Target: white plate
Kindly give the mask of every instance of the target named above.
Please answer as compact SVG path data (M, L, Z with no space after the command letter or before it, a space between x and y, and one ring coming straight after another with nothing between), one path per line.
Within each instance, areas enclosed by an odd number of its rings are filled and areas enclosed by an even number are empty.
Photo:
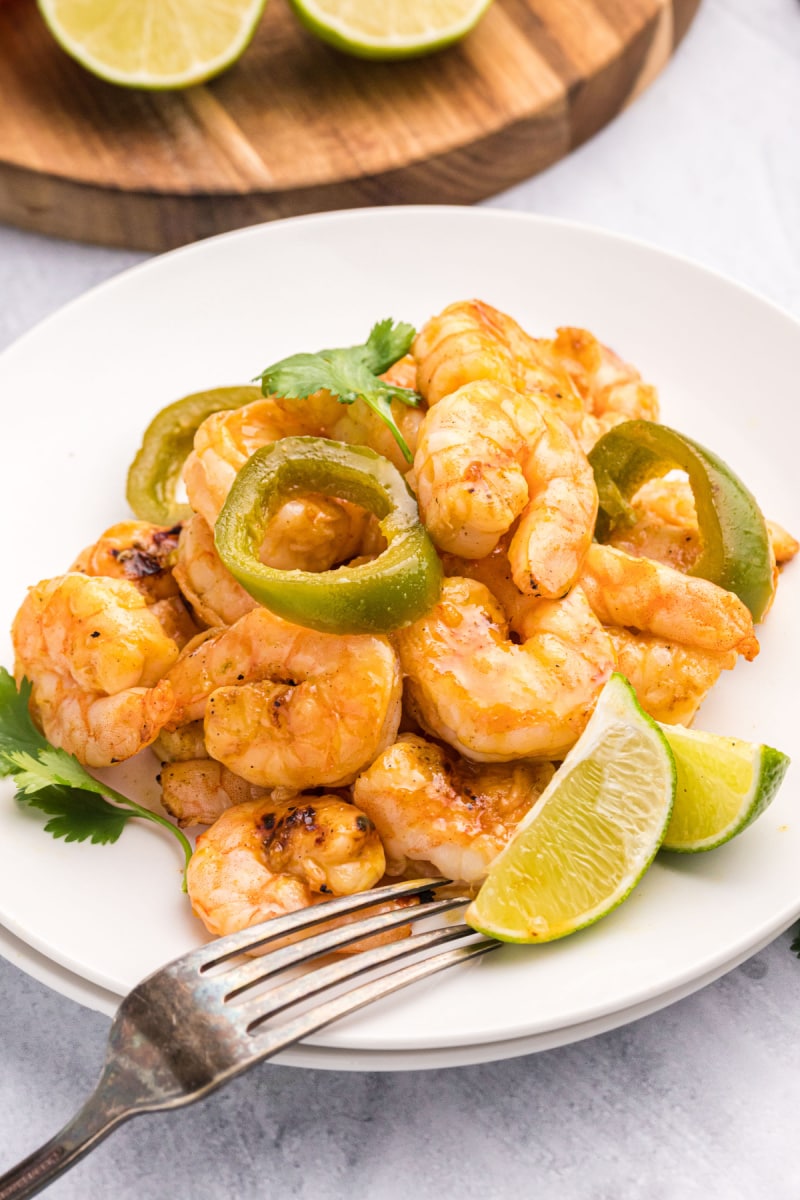
M517 214L471 209L401 208L304 218L241 231L152 260L91 292L31 332L0 358L0 391L7 414L2 482L6 566L0 586L0 627L6 629L28 583L59 572L108 524L125 516L124 474L143 427L157 409L178 396L207 386L245 381L268 362L299 349L361 341L374 319L389 315L418 323L457 297L481 296L541 334L565 323L588 326L660 387L664 420L711 446L744 476L769 515L800 530L795 448L799 432L793 382L800 355L800 325L758 297L696 266L644 246L584 228ZM685 859L663 856L627 903L600 925L562 942L533 949L510 947L337 1024L312 1039L315 1046L354 1052L430 1052L504 1044L644 1010L699 985L769 940L800 914L800 825L795 818L797 775L792 770L769 813L740 838L713 854ZM18 938L78 976L117 995L201 938L179 887L176 848L154 827L129 827L115 846L67 845L44 835L38 815L0 805L0 921ZM798 751L794 693L800 666L797 569L788 569L763 634L761 656L724 677L700 714L699 726ZM11 661L6 638L0 659Z
M763 946L751 946L734 960L717 966L710 972L630 1008L618 1010L588 1021L521 1038L460 1046L399 1051L358 1050L317 1045L306 1042L293 1046L277 1055L272 1061L285 1066L342 1071L405 1071L470 1065L520 1056L551 1049L599 1035L646 1016L685 997L710 983ZM0 955L41 983L86 1007L112 1017L119 1005L119 997L76 975L41 954L0 926ZM770 934L761 945L772 940Z

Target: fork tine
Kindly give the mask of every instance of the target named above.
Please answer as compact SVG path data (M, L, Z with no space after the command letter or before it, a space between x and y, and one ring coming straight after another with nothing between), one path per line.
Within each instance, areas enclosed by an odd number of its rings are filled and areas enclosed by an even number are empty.
M459 896L421 904L412 908L398 908L315 934L310 935L288 946L275 949L265 955L235 966L226 974L218 977L221 984L228 987L224 997L226 1001L268 978L293 966L310 961L368 937L387 932L394 928L440 914L467 903L469 897Z
M356 912L375 905L420 894L451 883L448 879L429 879L423 878L389 885L352 896L343 896L263 922L236 933L229 934L182 957L181 961L188 967L205 972L237 955L249 952L280 938L297 933L338 916Z
M112 1024L104 1071L92 1095L61 1131L0 1178L0 1197L30 1197L66 1170L122 1122L140 1113L166 1110L198 1100L238 1074L333 1021L433 973L499 948L501 943L488 938L433 953L429 951L445 943L476 938L475 931L464 925L424 932L407 940L366 951L348 961L329 964L274 989L264 999L273 1007L249 1017L255 997L224 1006L218 991L215 998L198 969L205 963L226 961L230 956L272 939L257 929L257 940L239 935L224 940L214 955L193 953L168 965L141 982L123 1001ZM399 957L414 958L413 962L390 970L348 991L340 991L331 998L270 1025L269 1018L359 974L384 966ZM420 894L441 882L428 880L380 890L381 900L401 894ZM366 894L366 902L353 906L334 901L321 920L375 904L374 894Z
M392 971L322 1003L273 1029L269 1027L263 1031L264 1045L255 1051L253 1062L275 1053L338 1019L355 1011L378 999L448 967L499 949L504 944L491 938L467 945L459 945ZM257 1035L266 1018L254 1019L248 1027ZM471 928L465 926L458 935L461 940L475 934Z
M392 942L320 967L300 977L290 979L284 983L277 983L268 991L252 996L237 995L236 1000L244 1009L267 1005L269 1010L254 1018L247 1027L248 1032L295 1004L306 1000L359 975L385 965L397 959L436 948L454 940L463 940L472 930L462 923L421 932L401 941Z

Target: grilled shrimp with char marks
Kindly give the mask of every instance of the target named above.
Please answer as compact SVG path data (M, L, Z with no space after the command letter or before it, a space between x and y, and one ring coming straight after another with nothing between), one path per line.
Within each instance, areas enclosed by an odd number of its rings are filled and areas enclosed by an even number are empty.
M252 799L227 810L199 838L187 870L187 888L193 910L212 934L221 936L277 916L307 907L331 895L347 895L371 889L385 873L385 854L372 822L359 809L335 795L299 796L281 803L268 798Z
M178 645L165 634L137 587L125 580L71 573L41 582L30 589L12 624L12 636L15 654L15 674L18 684L24 676L31 680L33 708L49 741L73 754L85 765L100 767L128 758L150 744L174 712L174 697L171 685L161 678L178 658Z
M551 763L521 761L507 764L471 763L421 737L410 734L400 736L357 780L353 790L354 802L374 822L387 854L387 875L429 871L431 866L444 877L472 884L482 881L491 863L510 840L518 824L540 796L555 771Z
M200 628L186 605L173 572L173 567L182 526L165 527L142 521L131 520L117 523L105 531L97 541L83 550L70 568L70 572L78 572L94 577L104 577L128 580L141 592L151 612L158 620L165 634L181 648L198 633Z
M165 527L137 520L116 523L107 529L96 542L85 548L70 567L70 571L89 575L125 579L135 584L149 604L180 594L173 577L172 568L182 526Z
M565 425L529 398L493 381L481 381L467 385L441 400L428 412L421 431L414 466L420 510L431 536L441 549L476 559L490 554L504 533L517 521L508 552L516 585L524 593L552 598L562 596L576 579L593 536L598 500L592 467Z
M236 774L259 786L313 787L348 783L395 737L400 718L401 680L398 659L388 640L381 636L325 634L291 624L259 606L228 628L203 635L190 645L168 676L176 697L175 726L204 717L206 751Z

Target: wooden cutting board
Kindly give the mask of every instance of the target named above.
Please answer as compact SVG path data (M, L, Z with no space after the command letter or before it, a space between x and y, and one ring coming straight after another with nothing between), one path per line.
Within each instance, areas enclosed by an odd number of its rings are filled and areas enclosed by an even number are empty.
M0 220L55 235L111 245L160 250L243 225L298 213L388 203L469 203L498 192L554 163L605 125L657 75L688 28L700 0L496 0L477 29L459 45L427 58L399 63L369 63L339 54L299 28L284 0L270 0L257 36L239 63L216 81L181 92L151 93L118 88L95 79L64 54L44 27L33 0L7 0L0 4Z

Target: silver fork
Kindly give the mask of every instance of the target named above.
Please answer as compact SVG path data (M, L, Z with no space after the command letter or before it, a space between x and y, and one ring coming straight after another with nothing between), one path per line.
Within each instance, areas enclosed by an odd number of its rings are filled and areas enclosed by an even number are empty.
M339 1018L432 973L500 947L497 941L476 938L473 929L461 923L431 929L319 965L300 974L285 975L352 943L466 904L468 896L435 897L436 890L450 881L422 879L332 900L226 936L183 956L146 978L125 997L112 1023L104 1068L96 1088L77 1115L52 1139L0 1178L0 1200L22 1200L39 1192L124 1121L140 1113L179 1107L200 1099L241 1072ZM317 926L373 907L415 897L419 902L411 906L400 906L316 933ZM384 968L375 978L355 986L342 987L355 976ZM242 962L242 955L278 941L285 944ZM333 988L334 995L309 1007L303 1002ZM435 953L430 952L448 943L463 943ZM404 965L392 966L398 959L413 959Z

